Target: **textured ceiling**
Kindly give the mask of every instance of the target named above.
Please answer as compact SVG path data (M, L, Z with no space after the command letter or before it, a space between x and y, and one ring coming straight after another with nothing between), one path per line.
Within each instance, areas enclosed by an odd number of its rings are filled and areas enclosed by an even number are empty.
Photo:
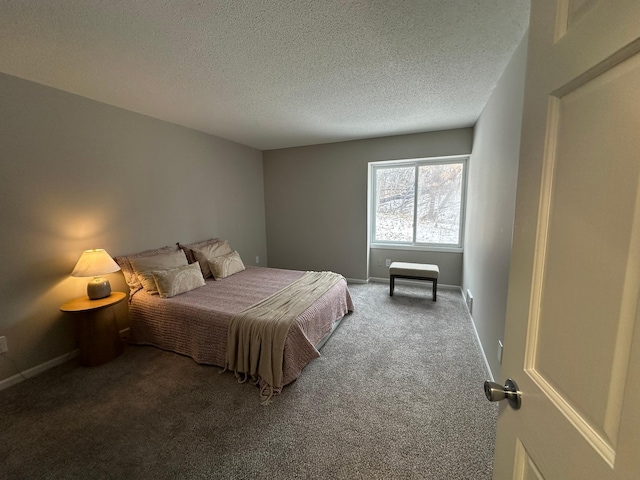
M469 126L474 124L527 27L530 0L190 0L0 0L0 71L29 80L262 149L270 149Z

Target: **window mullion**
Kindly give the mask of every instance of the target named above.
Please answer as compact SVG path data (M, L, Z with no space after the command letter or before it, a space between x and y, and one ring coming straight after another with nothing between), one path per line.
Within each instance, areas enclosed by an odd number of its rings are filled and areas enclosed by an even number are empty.
M418 185L419 171L419 167L416 163L415 167L414 180L414 195L413 218L413 237L412 242L415 246L417 235L417 216L418 194Z
M377 241L377 207L378 203L377 184L377 167L374 166L371 171L371 183L372 187L371 191L370 208L371 208L370 215L371 213L370 222L371 220L370 229L370 237L374 242Z

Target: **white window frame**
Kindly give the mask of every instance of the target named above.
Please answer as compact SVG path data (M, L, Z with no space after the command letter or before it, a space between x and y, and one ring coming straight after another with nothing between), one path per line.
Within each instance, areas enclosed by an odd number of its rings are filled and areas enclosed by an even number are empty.
M369 180L368 184L369 190L368 200L369 244L370 248L451 252L463 252L467 186L468 166L469 155L462 156L431 157L373 162L369 162ZM450 244L426 243L416 242L416 223L415 218L417 214L418 179L417 168L422 165L437 165L451 163L462 163L461 205L458 245ZM376 172L377 168L400 167L405 167L413 165L416 169L415 180L416 184L415 188L413 234L413 240L409 242L375 240L376 214Z

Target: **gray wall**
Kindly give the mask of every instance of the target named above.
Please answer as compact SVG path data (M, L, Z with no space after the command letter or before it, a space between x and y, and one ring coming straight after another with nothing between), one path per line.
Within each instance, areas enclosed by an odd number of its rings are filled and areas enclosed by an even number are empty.
M462 286L462 278L463 253L442 252L434 251L405 250L377 248L372 248L370 254L370 277L375 278L389 278L389 272L386 266L386 260L406 262L411 262L435 264L439 267L440 273L438 281L438 285L449 285Z
M388 137L268 151L263 153L269 266L283 268L336 271L348 278L364 280L368 278L367 211L368 162L422 157L469 154L472 150L472 128L454 130ZM458 271L445 274L448 281L460 285L460 262L455 259L446 263ZM388 271L378 271L376 266L376 276L388 276ZM399 250L394 258L402 260Z
M2 266L0 296L0 334L7 337L10 355L19 369L24 371L75 350L75 338L72 320L59 311L60 304L85 293L86 280L68 277L83 249L104 247L113 257L174 243L198 241L213 236L228 238L247 264L253 264L258 254L263 265L267 262L262 156L258 150L0 73L0 201ZM0 357L0 381L16 374L15 369L6 357ZM126 290L122 273L108 275L114 290ZM127 324L126 303L117 309L119 326L123 329Z
M481 343L494 377L501 381L501 367L497 357L498 341L503 339L505 325L507 296L514 216L521 127L522 120L527 37L525 36L513 56L502 77L494 90L475 127L474 133L473 152L469 164L468 188L463 267L463 292L470 290L474 300L472 315Z

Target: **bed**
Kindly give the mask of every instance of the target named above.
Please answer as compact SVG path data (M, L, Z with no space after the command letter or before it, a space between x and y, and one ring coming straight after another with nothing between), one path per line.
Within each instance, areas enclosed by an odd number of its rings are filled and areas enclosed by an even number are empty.
M307 272L260 267L243 267L223 278L204 271L196 288L165 298L146 291L134 266L138 258L151 263L161 255L166 257L184 252L188 265L202 267L203 255L196 256L199 247L219 244L220 239L213 239L196 244L169 247L116 258L130 287L129 313L130 317L130 343L154 346L191 357L198 363L229 368L228 345L234 345L229 333L231 325L251 307L267 298L274 298L277 293L300 283ZM338 275L333 285L329 287L309 306L296 315L286 333L282 358L282 373L274 384L266 383L264 379L254 375L254 382L261 386L262 399L267 403L271 396L279 394L284 386L294 381L310 361L319 356L319 349L348 312L353 311L353 303L345 279ZM248 372L241 369L235 374L242 381L246 380ZM182 266L183 270L192 269Z

